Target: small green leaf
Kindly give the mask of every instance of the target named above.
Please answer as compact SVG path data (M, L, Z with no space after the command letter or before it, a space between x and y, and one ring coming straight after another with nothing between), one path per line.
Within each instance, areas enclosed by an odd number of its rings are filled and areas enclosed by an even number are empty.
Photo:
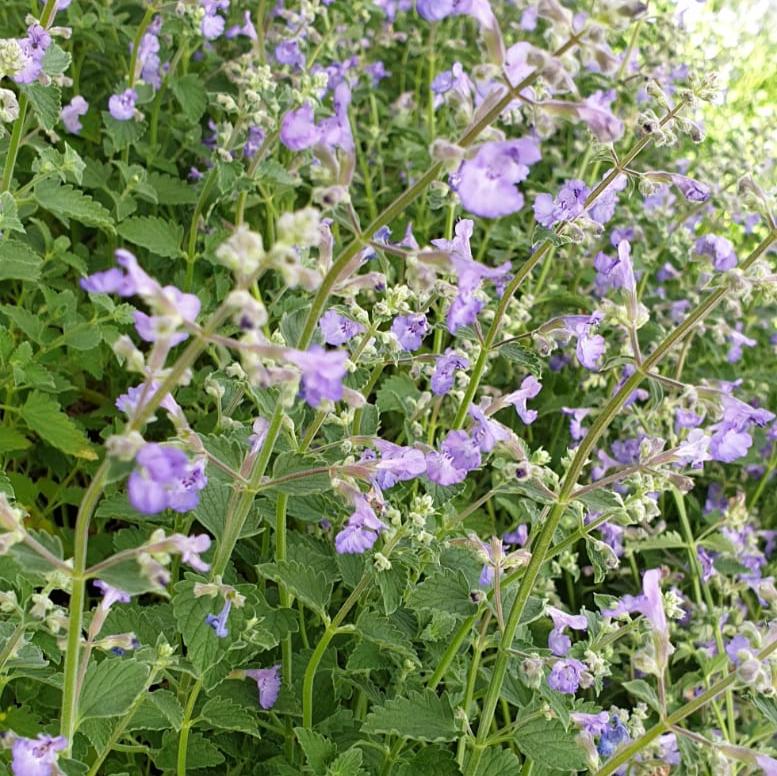
M47 47L41 62L43 72L50 77L61 75L67 70L71 62L71 56L59 46L53 42Z
M564 771L585 769L587 762L585 752L579 745L573 732L567 732L559 721L543 719L530 719L526 724L519 726L515 734L515 743L524 755L547 768Z
M171 223L159 218L150 216L137 216L125 220L118 226L118 232L120 236L129 242L147 249L152 253L164 257L175 258L181 254L180 246L183 236L183 229L181 225Z
M147 694L143 701L132 717L127 727L127 731L138 730L166 730L172 727L175 731L180 729L183 717L183 709L175 694L169 690L161 689Z
M292 496L306 496L331 490L331 480L327 470L319 471L326 466L322 460L309 456L303 456L289 452L278 456L273 467L273 479L283 479L269 490L276 491Z
M275 563L260 564L257 568L261 575L287 587L291 593L301 600L304 604L320 614L324 615L332 593L332 584L323 573L293 560L286 560Z
M516 755L508 749L501 749L493 747L489 747L484 753L477 770L477 776L519 776L521 773L521 765Z
M454 741L458 735L451 706L447 698L440 698L432 691L428 689L421 692L411 692L405 697L389 700L382 706L376 708L366 717L361 731L370 734L389 734L408 738L415 741L435 742L440 741Z
M408 605L414 609L423 610L442 610L460 617L467 617L475 611L476 607L470 597L470 587L463 572L446 569L434 573L413 589L408 596Z
M297 726L294 730L303 752L306 759L307 764L317 776L325 773L327 765L335 755L337 750L335 744L325 737L315 731Z
M52 84L45 86L39 83L25 84L20 87L22 91L28 98L31 106L41 126L48 130L52 130L58 122L61 108L61 92L59 86Z
M643 701L660 714L661 708L658 697L654 689L644 680L640 679L622 682L622 685L630 694Z
M17 430L11 427L0 427L0 453L4 453L14 451L27 449L32 444L26 437Z
M148 176L148 182L156 192L159 205L179 205L194 204L197 199L197 195L196 191L192 186L181 180L172 176L161 173L151 172Z
M223 754L203 735L195 731L190 733L186 751L186 766L187 772L198 769L211 768L221 765L225 759ZM176 731L167 731L162 738L162 745L154 756L154 761L159 770L172 771L176 768L179 736ZM223 773L227 771L218 771Z
M207 107L208 98L200 75L188 74L172 80L171 88L184 114L191 124L199 122Z
M18 208L14 197L9 191L0 193L0 234L9 231L14 231L24 233L25 229L18 217Z
M394 411L404 413L412 409L411 402L418 399L420 393L414 381L405 374L393 375L384 380L377 392L377 406L381 412Z
M0 280L15 279L32 282L36 282L40 276L41 267L43 262L42 258L25 243L18 240L6 238L0 245Z
M229 698L221 697L216 697L207 701L201 713L204 722L212 727L243 732L255 736L259 736L259 729L255 717L245 708Z
M538 378L542 375L543 362L536 353L523 347L515 342L509 342L499 347L499 353L510 361L517 364Z
M21 416L30 429L51 445L68 454L94 461L97 457L85 435L79 430L75 424L61 409L58 403L49 396L38 391L33 391L28 397L21 409Z
M329 767L326 772L326 776L361 776L365 773L361 767L363 759L363 755L361 750L357 748L352 748L339 756Z
M87 226L94 226L113 233L113 221L109 212L103 205L69 184L63 185L53 179L48 179L36 184L34 191L34 196L39 205L57 217L68 227L70 218Z
M149 666L131 658L119 657L105 659L100 662L91 662L86 674L79 702L79 713L81 721L92 718L119 716L125 713L139 694L143 691L149 672Z

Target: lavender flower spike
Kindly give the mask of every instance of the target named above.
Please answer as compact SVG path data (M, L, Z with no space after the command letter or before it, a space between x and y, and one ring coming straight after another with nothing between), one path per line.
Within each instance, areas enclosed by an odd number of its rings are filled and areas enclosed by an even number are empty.
M128 88L122 93L112 95L109 100L109 111L112 117L118 121L126 121L134 118L136 101L138 96L134 89Z
M469 360L465 357L461 356L451 349L448 349L445 354L438 357L436 363L434 372L431 379L432 392L438 396L446 394L452 389L456 371L469 367Z
M246 677L253 679L257 684L259 699L259 704L261 708L267 710L273 707L277 700L281 688L280 669L281 665L277 665L264 669L251 669L245 671Z
M308 351L290 351L287 356L288 360L300 368L302 375L302 396L310 406L316 408L324 401L339 401L343 395L343 388L342 381L346 373L347 352L339 350L329 351L317 345L312 345Z
M555 655L563 657L568 653L571 647L571 640L564 632L565 628L569 627L575 630L586 630L588 626L588 622L585 616L581 614L577 615L571 615L557 608L550 606L547 611L553 622L554 626L549 635L548 640L548 646Z
M535 421L538 415L537 410L529 410L527 407L527 401L537 396L542 388L542 384L533 375L529 375L522 381L521 386L518 390L503 397L502 402L506 404L513 404L518 415L525 424L529 425Z
M51 776L59 771L57 764L57 753L67 748L67 740L64 736L53 737L46 734L39 734L36 740L17 736L11 747L12 755L11 767L14 776Z
M481 463L481 456L479 447L477 442L465 432L459 430L455 430L448 433L439 450L429 454L426 460L428 477L431 481L443 486L447 486L461 482L466 478L468 472L479 467Z
M226 597L224 605L221 611L218 615L208 614L206 617L206 623L212 627L217 637L224 638L228 636L227 620L232 606L232 601Z
M418 313L405 316L397 316L392 323L391 330L394 335L403 349L409 351L414 351L419 349L423 340L428 330L428 323L426 317L423 313Z
M357 495L354 499L355 510L348 519L347 523L335 538L336 551L340 554L362 554L374 545L379 535L386 527L376 515L366 498L362 495Z
M359 334L363 333L365 329L363 325L340 314L330 308L320 319L319 324L325 343L334 346L340 346L345 344L350 341Z

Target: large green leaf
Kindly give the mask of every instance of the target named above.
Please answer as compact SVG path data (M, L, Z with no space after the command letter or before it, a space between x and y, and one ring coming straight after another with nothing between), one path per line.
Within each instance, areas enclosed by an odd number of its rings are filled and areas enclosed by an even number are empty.
M183 236L183 227L153 216L139 216L126 219L118 226L118 234L127 241L145 248L155 255L171 258L177 258L181 252L180 246Z
M62 410L57 402L49 396L38 391L33 391L28 397L21 409L21 415L27 425L45 441L64 452L77 457L93 460L97 457L85 435L78 428L75 424Z
M91 662L86 674L79 702L79 717L82 721L86 719L117 716L124 714L144 688L149 672L149 665L130 658L119 657L106 659L99 662Z
M53 179L46 179L35 186L34 197L40 206L57 217L68 227L70 218L84 225L97 227L114 233L113 220L108 210L101 204L69 184L61 184Z
M34 282L39 279L42 262L42 258L25 243L20 241L6 238L0 245L0 280L16 279L25 281Z
M515 736L515 741L521 752L537 763L554 770L569 771L585 769L587 761L585 753L578 743L573 732L567 732L559 721L540 718L529 720L526 724L518 727Z
M389 700L384 705L373 710L365 719L362 732L373 734L391 734L417 741L433 742L442 741L453 741L458 735L451 706L447 698L440 698L432 691L428 689L421 692L411 692L405 697Z

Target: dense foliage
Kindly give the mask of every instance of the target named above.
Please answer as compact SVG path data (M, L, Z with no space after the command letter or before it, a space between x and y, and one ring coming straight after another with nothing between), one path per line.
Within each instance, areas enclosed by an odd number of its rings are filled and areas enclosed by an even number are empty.
M775 324L773 116L774 61L760 50L727 64L728 114L704 46L689 51L676 10L629 0L179 0L4 0L0 9L0 711L0 775L188 773L341 776L550 776L554 773L777 774L777 591L774 580L777 432L774 381Z

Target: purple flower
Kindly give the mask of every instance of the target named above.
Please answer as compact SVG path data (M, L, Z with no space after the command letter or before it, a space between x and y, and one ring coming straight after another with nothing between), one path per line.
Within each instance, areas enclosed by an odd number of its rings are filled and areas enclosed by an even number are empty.
M586 123L593 134L600 142L609 143L617 141L623 134L624 127L623 122L614 115L610 108L611 103L615 100L616 94L614 90L598 91L585 99L583 103L577 106L577 116Z
M290 40L281 42L275 49L275 58L280 64L289 65L296 69L300 69L304 68L306 62L305 55L302 53L296 40Z
M366 498L362 495L356 495L354 499L355 510L348 519L345 525L335 537L335 549L340 554L361 554L373 547L379 535L386 527L376 515Z
M75 95L68 105L63 106L60 113L60 117L66 130L73 134L78 134L82 128L80 117L85 115L88 111L89 105L87 101L80 95Z
M107 294L116 293L122 296L128 296L133 295L134 291L124 273L119 268L113 268L108 270L95 273L80 280L80 284L81 288L89 293L103 293Z
M725 645L725 650L727 655L732 662L736 664L740 664L739 652L744 650L750 652L752 651L752 646L748 638L742 635L736 635Z
M562 407L562 413L566 415L570 416L570 432L572 439L578 442L584 437L586 432L582 426L582 421L592 410L589 408L576 408Z
M375 484L382 490L390 488L398 482L412 480L426 472L426 458L421 451L411 447L405 447L377 438L374 443L380 453L380 457L375 465L375 473L373 477ZM363 456L363 460L370 460Z
M468 472L479 467L481 463L481 453L477 442L465 432L460 430L453 430L448 433L439 450L426 455L426 474L431 481L442 486L447 486L461 482L466 478Z
M162 17L157 15L142 37L138 50L138 62L141 68L141 79L158 90L161 86L160 61L159 54L160 46L158 35L161 30L162 24Z
M731 269L737 265L738 261L735 250L731 242L725 237L709 234L698 238L695 243L694 249L697 254L707 256L712 259L713 267L719 271L726 271Z
M529 166L539 161L541 157L538 141L530 136L515 140L487 142L479 147L473 158L463 161L452 182L465 209L481 217L494 218L509 215L521 209L524 203L523 194L515 187L529 175Z
M42 63L44 55L51 43L51 38L47 30L38 23L34 23L27 28L27 36L18 42L24 58L24 64L22 68L14 77L15 82L21 84L29 84L37 80L42 71Z
M372 86L377 87L382 80L390 75L390 73L385 67L384 63L380 61L368 64L364 69L366 74L370 76Z
M239 36L243 36L248 38L253 41L257 41L257 33L251 17L250 11L246 10L244 12L242 25L234 25L226 30L225 36L229 39L232 39Z
M702 183L684 175L662 171L654 171L645 174L648 179L652 179L664 183L670 183L675 186L688 201L701 203L708 201L710 194L710 188L706 185ZM662 196L666 196L667 192L663 192Z
M597 751L602 758L609 758L621 744L629 740L629 736L628 731L622 721L617 716L611 715L610 722L601 733L601 737L597 746Z
M529 532L527 524L520 524L512 531L508 532L503 535L503 542L509 545L517 545L522 547L527 543Z
M260 126L250 126L247 131L245 143L243 149L243 154L244 158L252 158L257 154L265 140L265 132Z
M643 576L643 594L636 596L626 595L611 609L605 610L601 613L606 617L614 617L629 613L637 612L646 617L652 628L656 642L659 666L664 667L669 656L674 650L669 641L669 631L663 604L660 583L662 575L661 570L657 568L646 571Z
M631 256L631 244L626 240L621 240L618 245L618 258L614 259L600 252L594 261L594 266L597 272L597 287L603 290L610 288L617 289L624 289L630 297L636 299L636 283Z
M501 402L512 404L521 420L527 425L532 424L538 415L537 411L527 409L527 401L536 397L542 388L542 384L532 375L528 375L522 382L520 388L516 391L504 396Z
M577 339L576 353L578 360L582 366L589 370L596 371L600 360L604 354L606 347L604 338L595 332L603 317L600 312L595 312L590 316L568 316L562 319L567 333Z
M178 512L186 512L195 508L199 502L199 493L207 483L207 478L204 473L204 461L190 463L185 453L179 449L150 442L142 447L135 457L137 468L130 475L128 482L128 496L131 504L138 511L145 514L156 514L168 508Z
M584 732L592 736L599 736L604 730L609 720L609 713L603 710L602 712L595 714L580 712L572 712L570 715L572 721Z
M718 554L709 551L705 548L701 546L697 546L697 556L701 568L702 576L702 581L706 582L714 576L717 572L714 566L714 561Z
M587 618L582 614L576 615L571 615L554 607L550 606L547 611L551 618L554 626L549 635L548 640L548 646L554 655L563 657L568 653L571 647L571 640L564 632L565 628L569 627L575 630L586 630L588 626Z
M124 121L132 119L135 113L135 106L138 95L134 89L128 88L122 93L112 95L109 100L109 112L114 119L120 121Z
M690 466L694 468L701 468L705 461L712 460L709 451L711 439L703 430L697 428L690 431L685 441L678 446L674 452L676 459L681 465Z
M746 455L752 444L752 438L748 430L754 425L762 426L774 419L775 415L767 410L755 408L725 393L721 398L723 417L719 422L711 426L712 436L710 446L710 451L713 460L730 463Z
M500 423L487 417L480 407L471 404L468 413L473 421L470 431L471 438L478 446L481 452L490 452L499 441L507 441L510 437L510 433L508 429Z
M212 627L215 633L218 638L226 638L228 635L227 620L231 609L232 603L231 599L226 598L222 610L218 615L208 614L206 617L206 623Z
M325 343L334 346L340 346L350 341L359 334L363 333L365 329L363 325L337 313L335 310L330 309L326 311L319 321L319 325Z
M347 352L340 350L328 351L317 345L312 345L308 351L291 351L287 356L288 360L297 365L302 370L302 395L305 401L312 407L316 408L325 400L336 402L342 398L343 392L342 382L346 372Z
M116 603L130 603L131 599L130 593L115 587L99 579L93 582L94 587L101 591L103 597L100 606L107 611Z
M582 214L590 189L583 181L575 179L567 181L563 186L554 200L549 194L541 193L535 198L534 207L534 215L539 224L547 228L552 228L557 223L570 221Z
M215 11L211 13L206 12L202 19L200 29L203 36L206 40L214 40L221 36L225 28L225 19L219 15Z
M246 676L256 681L259 697L259 703L262 709L266 710L272 708L276 702L281 689L280 665L276 665L269 668L263 669L252 669L244 671Z
M728 339L730 346L726 356L729 363L737 363L742 357L744 347L753 347L757 344L756 340L741 333L742 324L738 323L736 329L732 330L728 335Z
M391 332L394 334L402 348L407 351L413 351L418 350L421 346L422 341L428 330L428 323L426 317L423 313L417 313L404 316L396 316L392 323Z
M614 216L618 200L618 194L625 189L628 183L628 177L619 173L588 209L588 216L594 221L602 225L607 224ZM632 239L632 236L625 236L621 239ZM617 245L617 241L613 243Z
M171 551L179 553L182 561L197 571L202 572L207 572L211 566L200 559L200 555L208 550L211 544L211 538L206 534L202 534L190 536L182 534L173 534L165 541Z
M319 141L320 132L315 123L313 107L306 101L300 108L286 113L281 123L280 140L286 147L293 151L299 151L315 145Z
M548 677L548 684L552 689L561 693L574 695L580 686L581 676L585 671L585 666L581 661L574 659L565 659L557 661L554 665Z
M11 765L13 776L52 776L60 771L57 766L57 753L67 748L67 740L64 736L53 737L46 734L39 734L36 740L17 736L12 745L12 760Z
M449 392L453 386L456 370L465 369L469 366L469 360L465 357L459 355L451 349L448 349L445 354L437 357L434 372L431 379L431 384L432 390L435 395L443 395Z

